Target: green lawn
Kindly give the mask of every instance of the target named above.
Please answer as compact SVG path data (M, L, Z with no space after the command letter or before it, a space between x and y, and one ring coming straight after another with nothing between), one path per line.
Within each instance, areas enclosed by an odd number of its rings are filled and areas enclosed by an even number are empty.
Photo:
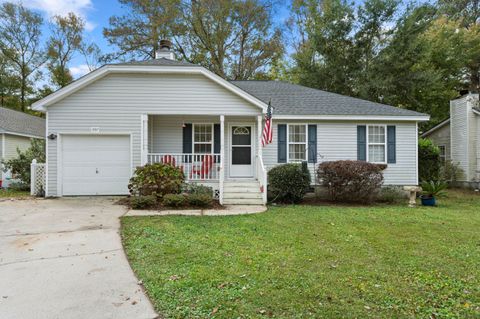
M7 189L0 189L0 198L12 198L25 197L30 196L30 192L26 191L22 191Z
M221 217L123 217L122 222L122 234L125 248L133 269L143 282L156 310L166 318L257 318L264 317L289 318L480 318L480 194L450 191L449 198L441 200L437 208L394 206L357 207L349 206L299 206L271 207L268 212L256 215Z

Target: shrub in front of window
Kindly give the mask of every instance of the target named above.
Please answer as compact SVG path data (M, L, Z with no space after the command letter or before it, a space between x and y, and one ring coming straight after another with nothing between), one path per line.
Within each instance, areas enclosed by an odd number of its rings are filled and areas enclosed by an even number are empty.
M304 197L310 186L310 175L308 171L303 169L301 164L290 163L277 166L268 171L268 182L269 186L268 188L272 197L272 201L287 203L299 203Z
M184 175L181 169L168 164L157 163L153 164L149 164L137 168L134 175L130 180L128 188L131 195L136 196L154 195L159 198L161 198L167 194L173 194L180 193L184 180Z
M163 198L162 203L164 206L171 207L176 207L176 208L180 207L185 206L187 202L187 197L183 194L166 194Z
M136 196L131 198L130 200L130 204L133 209L146 209L154 207L156 205L156 201L157 199L155 195L149 195L145 196Z
M371 203L377 196L383 183L383 179L382 168L378 165L362 161L349 161L336 161L324 162L319 165L317 172L318 180L327 188L330 199L334 201L349 202L354 202Z
M418 155L419 177L420 181L438 181L440 176L441 161L440 160L440 151L438 147L434 145L430 139L419 139L418 144Z
M187 196L189 204L193 206L198 207L204 208L211 207L213 202L212 196L207 194L191 194Z

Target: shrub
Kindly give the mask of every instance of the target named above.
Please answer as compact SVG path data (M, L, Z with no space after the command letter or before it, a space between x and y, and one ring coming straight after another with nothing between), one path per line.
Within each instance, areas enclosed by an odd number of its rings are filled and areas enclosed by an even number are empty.
M432 180L436 181L439 180L441 163L440 160L440 151L438 147L434 145L432 141L428 139L419 139L418 146L418 157L419 173L419 177L420 181L428 181Z
M317 172L317 177L328 190L330 199L336 201L348 201L368 203L373 201L377 196L383 182L383 174L381 173L382 167L371 163L360 161L346 161L338 161L324 162L319 165Z
M206 208L207 207L211 207L213 202L212 196L211 196L207 194L191 194L187 197L190 205L198 207Z
M31 163L35 158L38 163L45 163L46 159L45 152L45 141L38 139L31 139L31 144L29 148L24 151L20 151L17 147L17 158L16 158L1 162L5 165L5 170L10 170L12 175L15 179L19 179L29 189L30 182L31 178Z
M30 185L23 182L11 182L8 187L10 190L15 191L29 191L30 189Z
M302 164L285 164L274 167L268 173L269 190L274 198L273 201L277 201L287 203L297 203L301 201L308 190L310 186L310 176L308 169L302 168Z
M134 175L130 180L128 187L131 194L135 196L155 195L160 198L167 194L177 193L181 192L181 188L184 181L184 175L181 169L168 164L156 163L154 164L148 164L142 167L137 167Z
M379 202L392 204L395 203L399 203L406 200L407 196L405 192L400 187L390 186L385 186L387 187L382 187L380 191L378 196L378 200Z
M156 205L156 196L154 195L148 195L144 196L142 195L140 196L135 196L131 197L130 202L131 207L134 209L144 209L152 207Z
M423 194L429 197L438 196L436 197L441 197L446 195L446 190L448 186L449 185L445 182L441 181L431 181L427 182L425 181L421 183L422 191Z
M451 182L455 182L460 180L464 178L465 177L464 172L459 166L459 163L453 163L453 162L449 160L444 163L440 170L440 176L441 180Z
M171 207L180 207L185 206L187 199L185 195L181 194L166 194L163 198L162 203L164 206Z
M188 183L184 185L182 192L186 193L187 194L203 194L208 195L213 198L213 191L212 187L194 183Z

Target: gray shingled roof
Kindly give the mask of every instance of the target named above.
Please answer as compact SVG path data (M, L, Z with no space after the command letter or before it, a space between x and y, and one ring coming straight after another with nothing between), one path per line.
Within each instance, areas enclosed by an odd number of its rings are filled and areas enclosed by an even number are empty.
M8 132L29 135L37 136L41 137L45 136L45 119L35 116L29 115L25 113L6 108L0 107L0 132Z
M200 65L193 64L188 62L173 60L172 60L165 58L157 58L159 59L154 59L142 61L134 61L111 64L112 65L139 66L183 66L196 67L200 67Z
M274 107L274 114L281 115L365 115L388 116L422 116L427 115L421 113L378 103L324 91L279 81L231 81L231 83L266 103L271 99L272 106Z

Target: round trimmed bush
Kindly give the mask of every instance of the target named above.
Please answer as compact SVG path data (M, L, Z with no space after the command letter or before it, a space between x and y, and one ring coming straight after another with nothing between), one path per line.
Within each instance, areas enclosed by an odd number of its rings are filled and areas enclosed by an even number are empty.
M189 204L196 207L207 208L212 206L213 200L212 196L208 194L198 194L192 193L194 194L190 194L187 196Z
M184 180L184 175L181 169L168 164L156 163L154 164L149 164L137 168L134 175L130 180L128 187L131 194L135 196L155 195L159 198L163 198L164 195L180 193Z
M317 173L318 180L328 189L330 199L334 201L353 202L362 202L367 203L371 202L375 199L379 192L383 183L382 166L362 161L356 161L344 160L342 161L330 161L321 163L318 168Z
M274 201L285 203L299 203L304 197L310 186L310 175L307 169L302 169L302 164L296 164L290 163L277 166L269 170L268 175L268 188L272 196Z

